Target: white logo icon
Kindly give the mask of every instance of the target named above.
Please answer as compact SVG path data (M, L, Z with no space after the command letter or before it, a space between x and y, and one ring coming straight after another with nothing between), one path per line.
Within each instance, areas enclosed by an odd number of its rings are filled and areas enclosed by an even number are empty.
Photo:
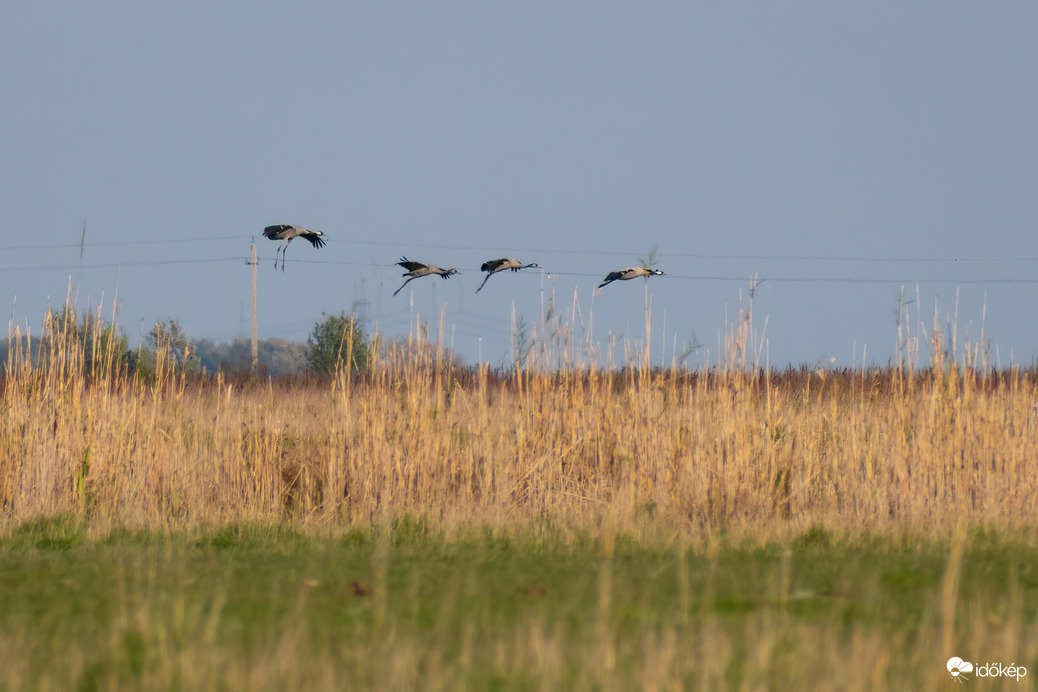
M973 664L958 657L951 657L947 663L947 668L953 679L959 682L962 682L969 679L963 674L973 672Z

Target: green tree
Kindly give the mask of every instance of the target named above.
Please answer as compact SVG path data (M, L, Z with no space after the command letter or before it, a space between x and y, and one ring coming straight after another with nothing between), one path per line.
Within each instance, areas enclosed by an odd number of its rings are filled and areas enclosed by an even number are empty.
M350 367L355 371L364 371L368 368L372 346L354 316L342 312L338 315L326 315L322 313L323 320L316 322L308 338L308 353L307 360L310 367L319 372L333 373L347 357L351 360Z
M177 366L184 368L189 371L197 371L201 366L198 357L192 354L192 344L188 335L177 319L167 318L169 319L157 321L152 329L147 335L145 343L148 350L155 354L165 351Z
M58 353L63 352L68 355L73 355L85 370L94 370L97 365L108 363L117 367L132 364L133 353L128 350L128 338L112 323L107 323L97 314L86 311L79 315L72 306L65 306L56 313L49 313L44 320L43 352Z

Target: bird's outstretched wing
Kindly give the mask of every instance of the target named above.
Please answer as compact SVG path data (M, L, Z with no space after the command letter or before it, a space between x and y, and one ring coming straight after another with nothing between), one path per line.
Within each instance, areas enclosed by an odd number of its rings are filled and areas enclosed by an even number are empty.
M324 247L326 243L322 234L312 231L308 231L302 236L306 239L310 241L312 245L316 248Z
M263 236L269 239L279 239L279 235L292 228L292 226L288 224L280 224L266 227L263 231Z
M414 271L422 268L426 268L428 265L418 262L408 260L404 255L401 260L396 263L398 265L410 271Z
M607 275L602 283L597 287L601 288L612 282L620 279L623 275L623 271L614 271L607 274Z
M481 264L480 270L486 272L496 272L502 265L508 261L507 257L499 259L490 260Z

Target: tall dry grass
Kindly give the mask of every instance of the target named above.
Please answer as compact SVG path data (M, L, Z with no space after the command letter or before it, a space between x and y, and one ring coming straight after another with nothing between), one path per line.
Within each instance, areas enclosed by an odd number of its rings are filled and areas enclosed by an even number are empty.
M1038 508L1036 383L1026 372L963 368L937 357L933 368L846 371L772 370L745 365L745 343L723 365L698 372L650 370L645 364L617 369L578 367L547 372L532 364L509 374L457 366L440 342L424 343L420 335L388 348L363 378L344 370L331 380L229 381L222 376L188 377L162 356L147 378L126 369L108 344L76 342L76 330L53 319L44 340L11 339L13 350L3 374L0 425L0 511L9 523L60 512L82 512L97 520L161 527L238 520L277 520L289 516L320 522L374 521L401 513L496 523L555 517L632 526L643 519L689 527L795 529L818 523L835 528L950 525L961 518L1003 527L1032 522Z

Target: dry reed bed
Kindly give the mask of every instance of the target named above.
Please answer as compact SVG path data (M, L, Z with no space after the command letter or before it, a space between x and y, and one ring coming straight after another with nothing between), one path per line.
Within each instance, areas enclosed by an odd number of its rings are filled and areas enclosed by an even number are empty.
M962 518L1002 526L1026 524L1037 514L1035 383L1020 373L982 374L950 368L907 375L903 371L747 373L736 369L700 374L659 374L640 368L501 375L456 370L436 349L393 350L362 379L343 371L330 381L229 382L221 377L189 379L162 358L151 379L128 375L95 348L52 348L35 359L13 356L4 375L0 405L0 510L9 522L72 510L117 522L157 526L245 520L279 520L287 515L329 522L369 521L404 513L493 523L547 517L597 520L608 515L623 523L650 516L683 525L718 527L804 526L815 522L835 527L929 526Z

